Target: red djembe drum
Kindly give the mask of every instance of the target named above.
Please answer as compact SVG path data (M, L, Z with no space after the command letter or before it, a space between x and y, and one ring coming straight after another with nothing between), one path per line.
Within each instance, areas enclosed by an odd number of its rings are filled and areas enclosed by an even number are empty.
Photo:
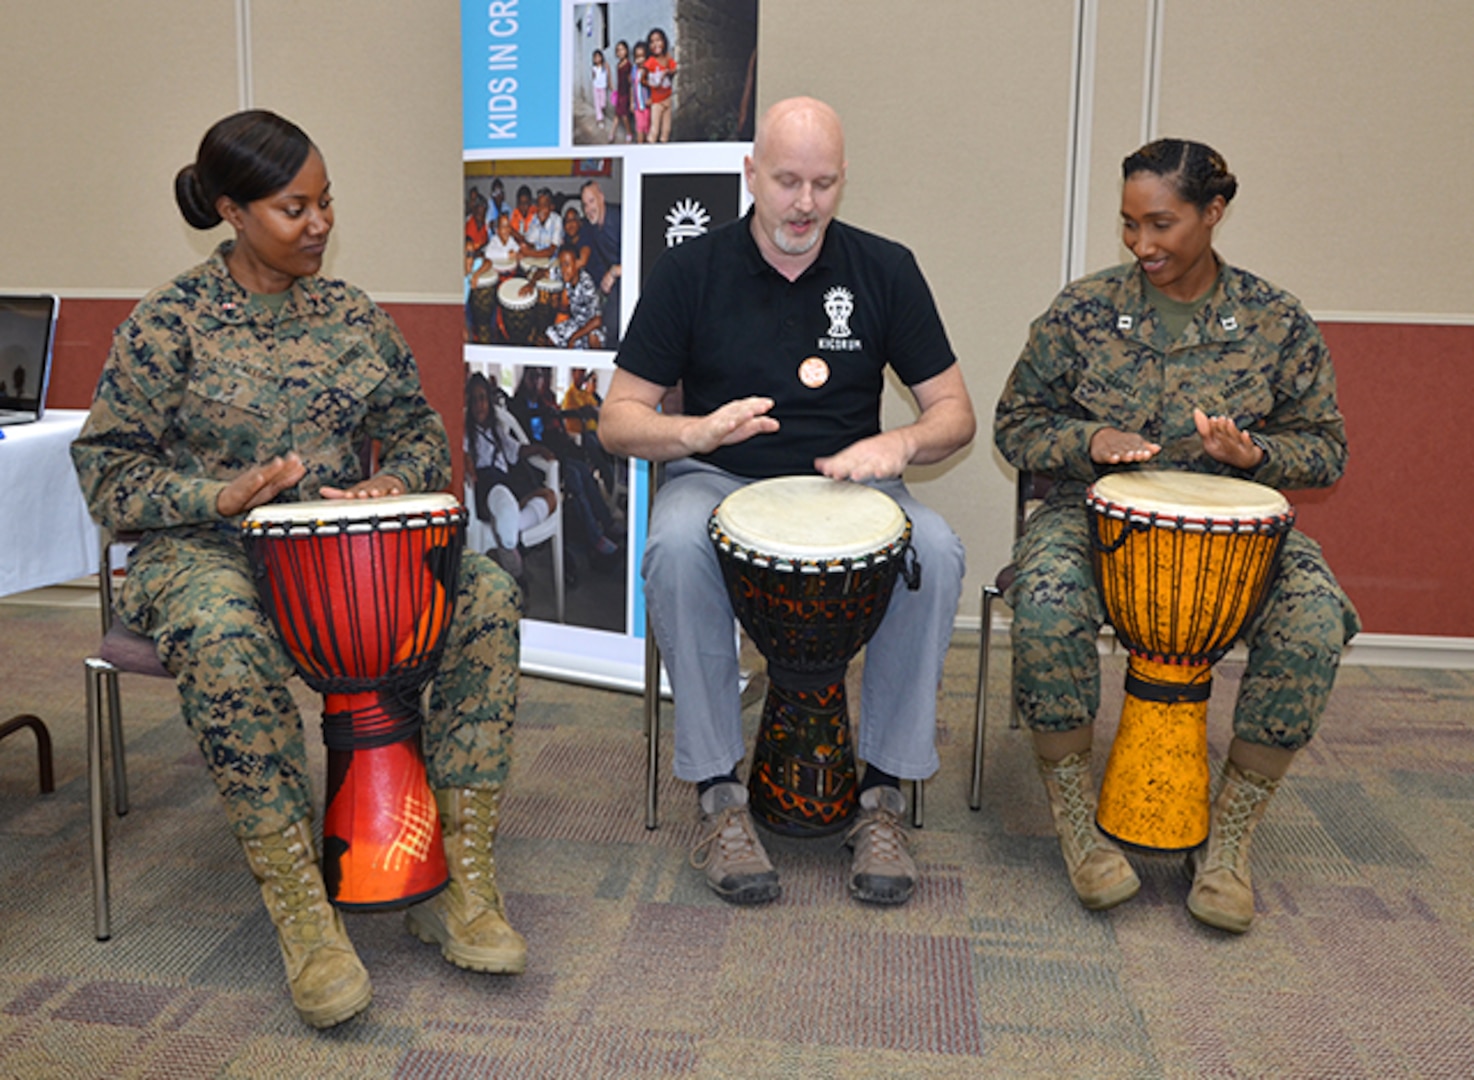
M323 736L327 749L327 788L323 830L323 874L330 901L347 910L376 910L419 902L442 890L448 881L439 816L427 778L420 742L422 690L438 663L452 618L466 519L464 508L450 495L434 494L267 505L252 510L241 525L263 604L304 681L324 696Z
M1086 494L1091 513L1094 570L1107 616L1129 653L1122 715L1102 782L1097 821L1105 833L1140 847L1174 851L1194 847L1208 837L1210 784L1206 724L1212 668L1256 615L1272 583L1279 554L1296 515L1287 500L1275 489L1235 478L1175 471L1134 471L1103 476Z
M769 684L749 777L750 806L755 819L779 834L804 837L825 835L843 828L855 810L857 782L845 687L847 665L877 630L887 610L898 572L914 590L920 584L908 516L890 496L866 486L818 477L783 477L753 483L729 495L710 516L708 527L738 620L767 661Z

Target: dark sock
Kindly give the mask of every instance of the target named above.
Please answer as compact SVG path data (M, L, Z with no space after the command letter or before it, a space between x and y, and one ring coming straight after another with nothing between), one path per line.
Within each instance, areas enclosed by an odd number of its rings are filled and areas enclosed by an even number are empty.
M856 794L862 793L874 787L881 786L889 786L899 789L901 785L900 779L879 769L872 765L867 764Z
M698 798L713 786L724 783L739 783L734 769L723 775L712 777L698 782L697 786Z

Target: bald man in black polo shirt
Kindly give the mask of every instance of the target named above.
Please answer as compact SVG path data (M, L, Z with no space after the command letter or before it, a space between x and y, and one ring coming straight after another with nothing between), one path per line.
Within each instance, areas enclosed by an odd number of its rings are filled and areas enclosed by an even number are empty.
M675 773L697 784L706 829L695 858L715 892L734 903L766 903L781 894L778 878L757 837L734 768L745 758L731 605L705 526L712 510L732 491L759 478L803 474L866 483L894 497L911 518L922 583L918 592L899 588L866 653L857 751L867 768L860 784L860 816L848 840L854 851L849 891L861 901L893 905L910 899L918 872L907 851L901 779L923 779L936 771L936 696L964 572L962 545L941 517L911 497L900 477L907 465L938 463L969 443L976 427L972 405L928 287L908 249L835 220L846 171L842 125L829 105L798 97L775 104L762 119L744 172L754 206L744 218L667 251L652 269L620 350L600 420L600 438L609 451L670 463L655 503L643 564L647 602L675 695ZM879 405L887 365L908 385L920 410L914 422L882 432ZM660 412L661 399L679 383L683 413Z

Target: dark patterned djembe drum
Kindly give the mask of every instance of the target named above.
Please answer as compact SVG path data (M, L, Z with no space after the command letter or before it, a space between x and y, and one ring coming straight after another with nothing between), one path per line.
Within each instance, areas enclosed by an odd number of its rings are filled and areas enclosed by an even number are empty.
M536 345L539 332L536 290L531 288L528 279L521 277L508 277L497 286L497 295L507 342L514 345Z
M792 836L819 836L842 829L855 810L857 783L845 686L846 667L879 627L888 607L898 573L915 589L919 583L909 518L892 498L869 487L817 477L784 477L752 483L729 496L713 511L708 527L737 617L767 663L769 684L749 778L750 805L755 819L773 831Z

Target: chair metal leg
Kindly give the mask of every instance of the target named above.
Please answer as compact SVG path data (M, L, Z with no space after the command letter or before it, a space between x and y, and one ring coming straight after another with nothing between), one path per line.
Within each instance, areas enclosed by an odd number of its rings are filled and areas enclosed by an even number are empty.
M104 714L109 696L103 681L111 681L115 689L117 672L110 664L100 659L90 658L85 661L89 803L95 932L96 940L104 941L110 938L110 915L108 889L106 787L104 761L104 724L109 722Z
M644 724L647 746L646 804L645 817L646 828L652 830L658 828L658 801L660 726L661 662L659 649L652 628L647 618L645 657Z
M29 728L35 737L37 750L38 772L38 786L42 794L54 793L54 773L52 743L49 732L43 720L32 714L20 714L0 724L0 740L24 728Z
M112 778L115 807L118 816L125 816L129 809L129 796L122 724L122 716L118 672L110 666L102 681L107 695L107 706L106 717L111 746Z
M560 624L565 622L565 592L564 541L561 524L554 533L552 540L553 569L557 618ZM553 512L562 514L562 506Z
M913 827L919 829L923 827L924 780L912 780L911 785L912 823Z
M981 618L977 691L969 805L974 812L981 808L984 767L984 755L987 712L989 657L991 637L991 617L993 601L1002 595L995 584L983 585L981 599Z

